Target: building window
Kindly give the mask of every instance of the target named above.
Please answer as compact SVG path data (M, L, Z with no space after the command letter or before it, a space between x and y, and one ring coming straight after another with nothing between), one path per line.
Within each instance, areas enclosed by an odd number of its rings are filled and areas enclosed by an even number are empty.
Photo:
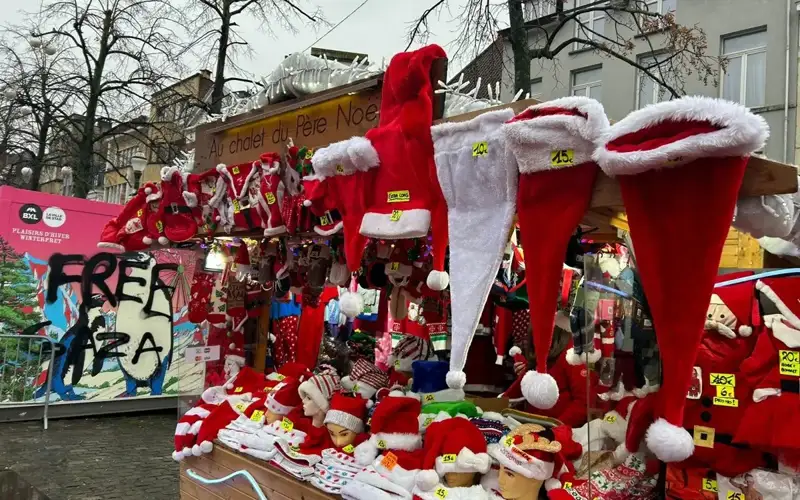
M727 61L727 68L722 79L722 97L729 100L738 102L748 107L757 107L765 105L766 68L766 30L723 39L723 56Z
M116 155L116 162L115 167L118 169L123 169L131 166L131 160L134 155L138 149L137 145L119 150Z
M645 0L645 8L650 12L655 12L661 14L665 14L676 11L676 6L677 0Z
M606 16L604 11L597 11L593 10L577 16L577 21L575 24L575 37L591 41L602 39L606 20ZM576 0L576 8L587 7L597 0ZM580 42L576 42L574 46L574 50L578 50L584 48L584 44ZM591 7L598 7L605 6L605 4L600 5Z
M636 106L638 110L650 104L670 100L670 92L656 82L643 71L639 70L637 73L637 97ZM659 69L656 65L661 55L647 55L638 58L638 64L643 67L647 68L652 73L658 75Z
M104 192L104 198L106 202L116 204L124 204L126 200L125 199L126 189L127 184L123 183L119 184L105 187Z
M535 20L556 13L556 0L526 0L523 6L525 21Z
M543 93L543 84L542 77L531 79L530 98L541 100Z
M578 96L583 96L590 97L599 101L602 101L602 67L596 67L572 72L572 86L571 95Z

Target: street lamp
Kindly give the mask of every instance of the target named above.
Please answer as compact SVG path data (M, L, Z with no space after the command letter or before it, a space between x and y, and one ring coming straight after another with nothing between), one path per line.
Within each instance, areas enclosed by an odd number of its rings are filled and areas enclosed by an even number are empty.
M138 189L140 185L142 174L147 164L147 160L143 154L137 149L131 159L131 166L134 172L134 189Z

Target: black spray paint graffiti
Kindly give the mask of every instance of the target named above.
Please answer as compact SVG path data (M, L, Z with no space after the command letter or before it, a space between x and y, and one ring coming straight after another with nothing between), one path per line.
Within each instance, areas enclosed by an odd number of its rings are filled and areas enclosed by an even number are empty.
M126 381L126 395L135 396L137 387L149 386L153 395L160 395L165 373L171 362L172 350L172 296L174 289L159 278L159 273L166 270L177 271L179 265L171 263L156 263L153 257L144 253L123 254L99 253L87 259L80 255L53 254L50 258L45 300L49 305L57 301L59 286L80 282L78 317L56 346L53 390L64 399L80 399L71 386L80 382L86 360L87 350L91 350L93 357L91 372L93 377L101 372L105 359L118 359ZM105 302L117 309L117 330L123 329L127 331L107 331L102 309ZM117 283L113 293L108 282L117 273ZM64 378L72 367L71 384L66 385ZM83 266L79 273L67 272L71 266ZM121 313L126 321L120 321Z

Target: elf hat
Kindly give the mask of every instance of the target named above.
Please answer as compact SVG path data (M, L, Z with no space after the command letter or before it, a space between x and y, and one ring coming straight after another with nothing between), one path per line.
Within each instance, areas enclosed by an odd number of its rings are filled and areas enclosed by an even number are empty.
M371 418L371 435L369 440L359 445L354 452L354 456L359 464L366 466L373 462L382 449L392 450L415 451L421 447L422 441L419 431L418 417L421 410L421 405L419 399L404 395L400 392L392 392L376 406Z
M561 443L557 441L551 429L545 429L541 426L534 424L523 424L511 431L497 443L489 445L488 452L499 464L525 477L542 481L549 481L560 467L556 467L558 456L562 449Z
M368 401L359 396L353 396L340 393L333 394L330 404L330 408L327 412L324 421L325 424L332 423L345 428L357 434L363 432L364 428L364 422L367 412L367 405Z
M463 418L455 418L436 422L428 426L425 437L422 469L417 476L416 483L419 488L426 491L433 489L446 473L475 473L484 474L488 472L491 467L491 459L487 453L487 446L484 436L478 428L468 420Z
M336 371L331 368L311 377L300 384L298 390L301 398L310 398L317 406L322 411L328 411L332 395L341 389L340 379Z
M300 383L299 379L287 378L282 383L278 384L275 388L267 397L267 409L273 413L280 415L287 415L294 409L302 405L298 390Z
M364 358L359 358L354 364L351 370L350 375L342 378L341 383L342 387L349 391L356 392L366 399L371 399L379 389L388 385L388 378L387 374Z
M763 147L770 132L765 120L736 103L705 97L685 97L672 101L659 103L634 112L612 126L593 155L606 174L617 177L628 218L637 267L651 313L662 358L663 380L654 414L657 419L648 432L648 447L664 462L682 461L692 454L694 447L692 436L682 427L685 396L690 386L693 362L702 337L704 324L724 243L729 230L749 154ZM685 276L692 276L692 287L686 287Z
M427 360L430 356L430 347L428 342L424 339L415 336L405 335L392 350L390 361L395 370L406 372L411 372L413 362L420 360Z
M591 158L595 142L608 130L608 121L601 103L585 97L567 97L532 106L521 113L504 126L509 148L516 159L520 173L517 208L526 269L536 269L536 279L527 283L533 342L536 347L536 368L525 375L521 383L522 392L529 403L540 409L551 409L558 399L559 391L555 380L547 372L547 358L552 340L555 313L563 264L570 238L589 206L598 169Z
M452 343L448 384L452 389L462 389L466 382L464 367L473 336L490 291L502 261L515 211L517 191L517 175L514 163L509 157L502 125L514 116L510 108L486 113L466 122L446 123L432 127L431 132L434 141L436 172L447 206L452 323ZM434 257L443 256L447 242L434 242ZM435 290L441 289L440 275L431 275L428 286ZM438 262L435 258L434 269L440 271Z
M419 395L421 401L425 404L437 402L450 402L463 401L465 396L463 389L453 389L449 388L446 381L446 377L449 369L449 363L442 361L424 361L420 360L412 362L413 377L411 390Z
M755 298L755 280L750 280L742 283L715 288L712 295L705 322L705 330L709 331L713 330L726 337L732 339L736 338L737 334L742 337L749 337L753 331L753 324L760 323L759 317L758 304ZM754 271L743 271L718 276L715 281L721 282L754 275Z

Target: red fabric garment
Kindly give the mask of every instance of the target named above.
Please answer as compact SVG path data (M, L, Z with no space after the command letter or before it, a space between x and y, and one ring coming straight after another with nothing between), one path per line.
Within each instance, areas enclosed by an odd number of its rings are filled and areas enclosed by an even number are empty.
M295 361L297 352L298 330L299 316L287 316L273 321L273 333L276 337L273 355L276 367L280 367L286 363Z
M301 363L307 366L316 366L320 348L322 337L324 330L324 313L327 303L331 300L338 297L338 287L326 287L323 292L316 307L304 305L300 317L297 339L296 350L296 360Z
M716 482L716 474L709 469L701 468L684 469L674 464L668 464L667 468L666 487L666 499L695 500L713 500L717 499L717 493L710 491L703 491L703 479L712 479Z
M597 397L599 386L599 376L595 370L588 370L585 365L574 366L566 363L566 349L557 359L548 372L556 379L559 389L559 397L555 406L548 410L540 410L528 404L528 412L560 419L564 424L574 427L580 427L587 422L587 392L586 381L587 373L590 377L590 387L591 399L588 404L592 408L598 408L601 402Z

